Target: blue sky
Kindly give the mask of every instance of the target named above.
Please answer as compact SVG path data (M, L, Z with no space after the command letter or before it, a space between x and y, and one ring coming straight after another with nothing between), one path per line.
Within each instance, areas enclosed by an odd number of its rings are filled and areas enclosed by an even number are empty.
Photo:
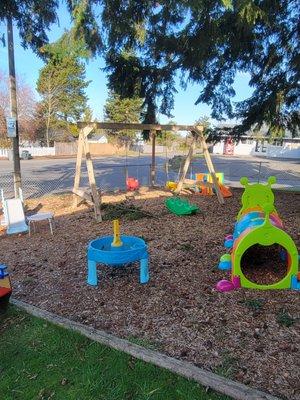
M174 119L178 124L192 124L201 117L206 116L210 116L211 111L209 106L202 104L196 105L194 104L199 94L199 85L188 84L187 89L183 90L180 86L178 81L178 92L175 96L175 106L173 111ZM91 60L86 64L86 79L92 81L86 90L89 100L89 104L93 111L93 115L99 120L103 120L103 109L107 96L106 78L105 74L101 69L104 65L104 60L99 57L97 59ZM39 71L43 66L43 62L29 49L24 50L21 46L17 30L14 30L15 50L15 61L17 74L22 75L27 83L34 89L35 89ZM61 4L59 11L59 25L52 25L51 29L48 33L50 42L58 39L65 29L69 29L71 23L69 15L64 5ZM234 88L236 92L236 101L244 99L250 96L253 90L248 86L249 78L248 74L238 74L235 79ZM6 71L8 70L7 52L7 48L4 49L0 41L0 69ZM0 23L0 38L4 33L6 36L6 27L4 23ZM164 123L168 121L167 117L161 116L159 122Z

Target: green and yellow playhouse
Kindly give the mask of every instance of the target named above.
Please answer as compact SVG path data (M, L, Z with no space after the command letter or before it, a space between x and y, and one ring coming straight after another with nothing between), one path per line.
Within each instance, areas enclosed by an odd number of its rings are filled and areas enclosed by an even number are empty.
M220 260L219 269L224 270L231 270L231 280L223 280L219 281L216 287L219 291L224 292L233 290L242 287L256 289L291 289L300 290L299 258L297 248L291 237L285 232L283 224L274 206L274 195L270 186L276 182L276 177L270 176L266 185L260 183L250 184L245 176L240 181L245 188L242 198L242 207L238 214L233 234L226 236L224 245L228 249L228 253L223 255ZM268 284L263 284L255 282L246 277L243 271L242 264L243 257L248 250L258 245L264 247L271 246L275 246L280 256L282 261L286 262L286 271L283 277L278 281Z

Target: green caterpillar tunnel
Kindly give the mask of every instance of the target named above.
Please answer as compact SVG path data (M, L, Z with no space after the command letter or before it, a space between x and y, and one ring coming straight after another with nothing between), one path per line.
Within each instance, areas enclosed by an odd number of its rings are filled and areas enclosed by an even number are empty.
M224 292L242 287L262 290L269 289L291 289L300 290L299 259L297 247L291 237L285 232L282 221L278 215L274 205L274 195L270 186L277 181L275 177L269 177L267 185L257 184L250 185L247 178L242 178L241 183L245 186L245 190L242 196L242 207L238 214L233 234L226 236L224 245L228 249L228 253L221 257L219 265L219 269L224 270L231 270L231 280L221 280L217 285L217 290ZM263 284L255 282L245 275L242 265L243 256L250 250L258 246L264 247L276 245L277 250L281 257L287 264L286 273L279 281L267 284Z

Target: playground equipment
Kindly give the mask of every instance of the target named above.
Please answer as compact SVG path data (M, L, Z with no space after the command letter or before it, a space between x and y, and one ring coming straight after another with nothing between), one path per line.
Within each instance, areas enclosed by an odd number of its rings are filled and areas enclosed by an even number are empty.
M205 195L212 195L213 193L213 187L207 185L208 182L208 184L212 184L213 180L212 175L209 173L197 173L199 174L195 174L196 180L200 188L200 194ZM232 197L232 193L228 187L224 185L224 173L220 172L216 172L216 176L220 190L224 198Z
M0 265L0 310L5 310L8 304L10 296L11 296L12 290L11 284L8 272L7 271L7 267L4 265Z
M114 220L113 224L114 236L109 236L101 237L90 242L88 246L87 259L88 257L88 272L87 283L90 285L96 286L98 282L97 275L97 264L104 264L116 268L124 267L128 264L136 261L140 261L140 283L143 284L149 282L149 276L148 261L149 259L146 242L139 237L120 235L119 220Z
M194 179L184 179L181 191L193 192L194 193L205 195L212 195L213 193L213 184L209 182L205 181L198 181ZM173 192L177 193L177 188L179 183L172 181L167 181L166 184L166 188L172 191Z
M222 184L219 185L220 189L220 190L224 198L232 197L232 193L230 189L228 189L230 188Z
M134 191L138 189L139 187L139 183L138 179L137 179L133 177L128 177L126 180L126 186L127 190L132 191Z
M195 213L200 210L198 209L200 208L195 205L190 203L189 202L188 200L177 197L172 197L165 200L165 204L169 211L179 216L184 215L196 214Z
M97 188L92 160L89 145L87 138L93 131L99 129L122 130L126 129L130 130L149 131L152 142L151 182L151 186L155 186L155 141L157 133L161 131L190 131L192 138L191 145L179 178L178 184L175 191L178 195L181 192L183 183L185 179L192 157L196 147L196 142L200 143L202 147L204 156L208 170L212 177L212 185L215 190L219 203L224 205L224 199L218 183L214 168L203 133L203 126L179 125L138 124L134 123L84 122L80 122L76 124L80 129L78 141L78 148L73 190L74 196L74 207L83 201L85 201L94 207L95 217L97 221L102 221L101 208L101 193ZM86 190L80 190L80 186L81 168L83 155L85 155L87 169L90 189L90 193Z
M19 189L19 198L9 199L5 199L4 192L1 188L1 199L4 217L1 224L7 227L7 234L13 234L20 233L28 231L28 227L26 223L23 205L23 198L21 189Z
M214 187L212 174L208 173L198 173L194 175L195 179L184 179L182 186L182 189L187 189L192 191L203 196L212 196L215 190ZM215 172L215 175L218 182L218 186L223 198L227 198L232 196L232 193L228 187L224 185L224 173ZM178 183L171 181L166 181L166 188L172 191L176 192Z
M219 269L224 270L231 270L231 280L222 280L217 283L217 290L223 292L230 291L241 287L257 289L293 289L300 290L300 278L298 270L298 252L295 244L292 239L284 230L282 222L276 211L274 204L274 195L270 186L276 182L276 177L270 176L266 185L258 183L254 184L249 184L248 179L244 177L239 181L246 187L242 196L242 207L238 214L233 234L226 236L224 244L230 253L225 254L220 258ZM249 280L244 274L241 267L242 257L249 248L255 245L269 246L278 245L281 258L287 261L287 274L278 282L270 284L259 284Z
M209 174L207 173L197 173L195 175L198 191L199 194L205 196L209 196L213 195L213 189L210 184L211 184L211 180L209 180ZM218 173L216 173L217 181L218 179L218 183L220 186L220 177L217 175L221 175Z

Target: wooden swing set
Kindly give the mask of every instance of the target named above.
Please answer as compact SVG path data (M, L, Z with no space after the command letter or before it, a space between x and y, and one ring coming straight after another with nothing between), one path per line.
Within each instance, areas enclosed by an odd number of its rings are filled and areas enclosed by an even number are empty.
M192 133L192 139L186 159L182 169L180 175L175 193L180 195L196 146L197 141L201 144L208 170L212 178L212 186L215 190L219 203L224 205L224 199L220 189L213 164L203 133L203 126L177 125L144 124L130 123L117 123L101 122L89 123L79 122L77 125L80 129L78 141L78 147L75 176L74 181L73 194L76 195L74 199L74 207L83 201L85 201L93 206L96 220L102 222L101 207L101 192L96 185L94 170L89 146L88 137L94 130L99 129L122 130L137 130L141 131L146 130L150 131L150 135L152 142L151 184L153 187L155 184L155 140L158 131L166 130L171 131L187 131ZM83 153L85 157L90 189L90 193L80 189L81 165L82 165Z

